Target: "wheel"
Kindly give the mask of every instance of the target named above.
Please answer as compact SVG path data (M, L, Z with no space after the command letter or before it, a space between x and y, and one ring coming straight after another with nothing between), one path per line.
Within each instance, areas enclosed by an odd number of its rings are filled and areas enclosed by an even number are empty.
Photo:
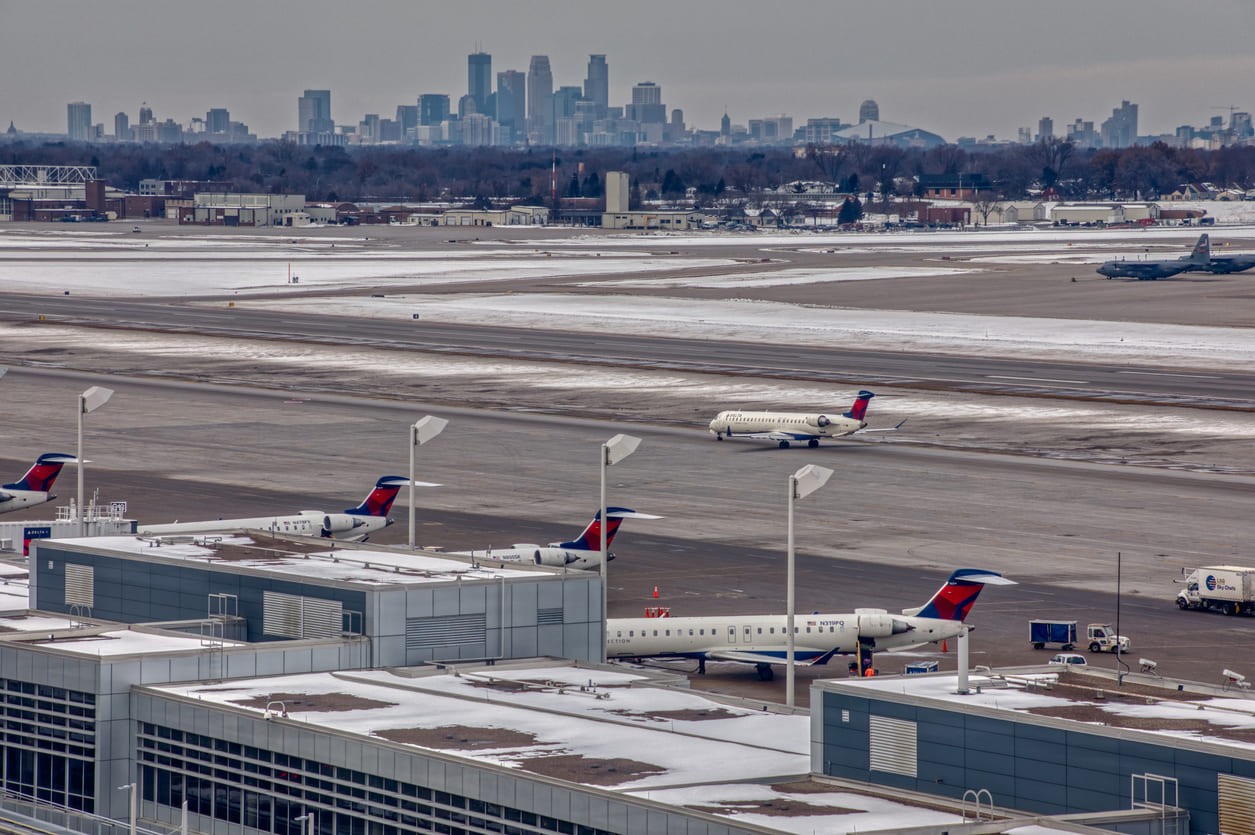
M1100 652L1102 648L1099 643L1095 641L1089 644L1089 652L1094 653Z
M1187 610L1190 606L1189 602L1183 598L1178 598L1176 602L1180 610Z
M808 441L808 447L815 448L819 446L819 441L816 439L812 439Z
M1238 614L1237 606L1233 603L1225 603L1223 609L1224 614L1232 616Z
M756 665L759 678L763 681L769 682L774 680L774 672L771 664L761 663Z
M1040 642L1034 642L1032 645L1035 650L1040 650L1044 648L1044 643Z
M723 440L723 436L720 434L716 434L716 440L721 442Z
M791 447L789 441L779 441L779 449L787 449Z
M1061 645L1061 649L1066 652L1070 652L1074 649L1074 645L1070 643L1066 643Z

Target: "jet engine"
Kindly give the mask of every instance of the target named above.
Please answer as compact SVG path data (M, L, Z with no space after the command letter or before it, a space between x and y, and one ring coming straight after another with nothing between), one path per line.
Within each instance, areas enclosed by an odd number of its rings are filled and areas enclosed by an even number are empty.
M806 420L807 424L815 427L822 428L829 426L831 423L831 419L825 415L815 415L811 416L807 416Z
M890 615L884 610L874 609L861 609L856 611L858 622L858 633L860 638L885 638L910 631L914 628L905 621Z
M351 514L338 513L323 515L322 524L322 536L328 536L349 531L360 526L365 523L360 518Z

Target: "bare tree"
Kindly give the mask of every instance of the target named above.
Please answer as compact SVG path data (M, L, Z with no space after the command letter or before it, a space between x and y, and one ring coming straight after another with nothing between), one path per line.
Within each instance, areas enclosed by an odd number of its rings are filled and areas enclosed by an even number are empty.
M973 207L976 213L981 217L982 225L988 226L989 222L989 215L996 213L1001 213L1003 206L994 193L989 191L977 192L976 199L973 203Z

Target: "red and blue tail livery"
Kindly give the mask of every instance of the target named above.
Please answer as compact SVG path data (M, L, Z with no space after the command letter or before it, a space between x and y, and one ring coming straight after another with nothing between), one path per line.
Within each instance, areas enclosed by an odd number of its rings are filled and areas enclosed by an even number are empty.
M0 513L12 511L48 502L55 498L51 493L53 485L65 464L78 462L73 455L54 453L40 455L35 463L18 482L0 485Z
M492 548L463 552L450 552L477 560L493 560L503 562L517 562L573 569L590 570L599 569L601 564L601 514L599 510L577 538L567 542L551 543L547 546L519 542L507 548ZM608 507L606 516L609 521L606 531L607 549L625 518L656 519L661 517L621 507ZM608 552L607 559L613 559L614 555Z
M378 517L386 517L389 512L401 488L409 483L409 478L398 476L386 476L379 479L372 490L359 505L353 508L346 509L344 513L356 515L364 515ZM425 483L416 483L420 486L439 486Z
M876 395L872 392L867 390L861 390L849 411L845 413L845 417L855 420L860 421L864 420L870 400Z
M577 550L600 551L601 545L601 514L599 510L593 519L576 539L558 544L556 547ZM659 517L622 507L608 507L607 512L606 546L609 547L624 519L629 518L636 518L655 519Z
M998 585L1009 585L1014 583L994 572L974 569L960 569L953 572L947 581L924 606L916 610L904 610L903 614L919 617L963 622L967 616L985 584Z

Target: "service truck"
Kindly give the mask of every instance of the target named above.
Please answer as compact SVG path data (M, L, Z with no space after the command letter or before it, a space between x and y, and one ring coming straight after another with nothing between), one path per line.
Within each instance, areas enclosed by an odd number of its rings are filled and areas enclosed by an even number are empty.
M1126 653L1130 648L1130 640L1124 636L1118 636L1110 624L1088 624L1086 630L1086 637L1088 641L1088 648L1091 653L1103 651Z
M1042 649L1049 645L1057 645L1066 652L1078 645L1087 645L1090 652L1107 651L1125 653L1130 650L1130 640L1123 636L1117 636L1114 629L1108 624L1091 623L1086 626L1083 639L1078 640L1077 621L1049 620L1030 620L1030 642L1034 649Z
M1185 589L1178 594L1176 600L1180 609L1215 610L1231 615L1255 612L1255 568L1232 566L1212 566L1196 568L1192 571L1183 568Z

